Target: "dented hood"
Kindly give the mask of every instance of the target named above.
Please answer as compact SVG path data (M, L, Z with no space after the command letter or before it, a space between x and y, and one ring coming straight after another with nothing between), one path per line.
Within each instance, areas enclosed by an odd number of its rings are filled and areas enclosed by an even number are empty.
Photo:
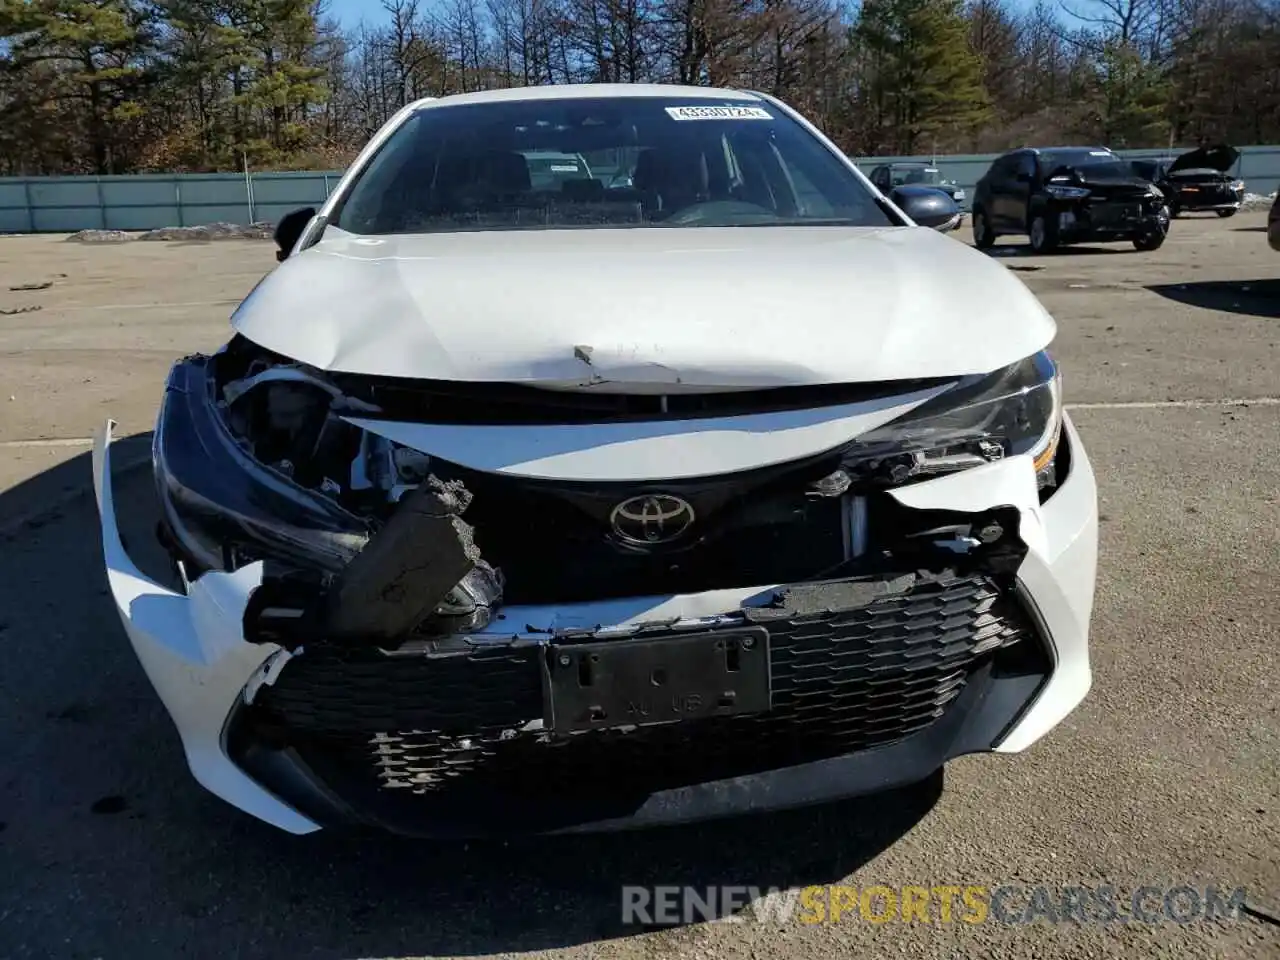
M1198 148L1182 154L1172 161L1166 173L1171 174L1184 170L1199 169L1212 169L1224 173L1233 167L1239 157L1239 151L1225 143Z
M261 346L325 370L424 379L529 383L564 389L679 391L941 377L991 371L1045 348L1055 333L1054 323L1027 288L1001 264L956 241L926 228L773 227L495 231L360 238L329 227L321 243L287 260L260 283L232 316L235 330Z

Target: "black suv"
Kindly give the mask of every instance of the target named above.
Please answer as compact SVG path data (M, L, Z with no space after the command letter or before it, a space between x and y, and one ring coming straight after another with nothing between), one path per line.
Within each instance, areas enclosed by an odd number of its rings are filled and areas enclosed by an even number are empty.
M980 249L988 249L999 235L1027 235L1034 252L1044 254L1059 246L1078 242L1130 240L1138 250L1155 250L1163 244L1169 228L1170 213L1162 193L1153 184L1136 176L1130 164L1103 147L1064 147L1015 150L998 158L977 185L972 206L974 244Z

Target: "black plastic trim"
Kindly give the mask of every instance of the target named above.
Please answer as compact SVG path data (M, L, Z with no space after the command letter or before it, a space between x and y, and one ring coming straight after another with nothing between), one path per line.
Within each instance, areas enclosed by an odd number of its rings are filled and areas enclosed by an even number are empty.
M596 810L594 816L574 808L573 798L565 797L561 815L550 820L537 816L547 811L531 811L528 819L499 816L496 810L476 809L474 798L427 823L384 820L346 805L292 749L252 735L241 711L234 719L227 747L232 760L247 774L304 815L325 826L371 826L398 834L445 839L493 837L693 822L764 810L793 808L890 790L926 779L951 760L967 754L989 751L1032 702L1047 679L1042 673L1002 672L1001 662L1018 649L1015 645L973 671L962 693L938 722L897 742L829 759L653 795L663 798L656 811L643 809L647 797L618 808Z

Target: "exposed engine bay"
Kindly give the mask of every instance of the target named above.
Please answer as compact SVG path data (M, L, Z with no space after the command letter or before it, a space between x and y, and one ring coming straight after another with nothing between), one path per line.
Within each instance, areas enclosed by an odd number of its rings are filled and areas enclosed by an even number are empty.
M187 578L263 559L267 573L246 614L246 636L287 645L310 640L394 647L409 638L453 636L487 628L503 603L552 603L710 590L756 583L805 583L880 571L938 567L981 554L988 570L1004 551L1020 552L1015 522L995 511L978 517L907 510L882 492L904 483L1001 459L1010 451L991 432L953 436L926 429L929 442L917 444L875 431L852 444L795 461L740 473L657 484L556 482L500 476L438 459L351 423L391 418L479 423L541 423L685 416L710 410L717 415L865 399L922 384L872 384L665 397L564 393L504 385L393 381L322 372L269 353L240 337L214 356L189 358L173 369L156 442L157 479L166 508L161 537ZM1054 438L1037 461L1044 495L1053 489L1057 426ZM1016 383L1014 392L1042 405L1030 413L1052 419L1052 393ZM976 382L946 390L948 418L967 393L978 396L991 385Z

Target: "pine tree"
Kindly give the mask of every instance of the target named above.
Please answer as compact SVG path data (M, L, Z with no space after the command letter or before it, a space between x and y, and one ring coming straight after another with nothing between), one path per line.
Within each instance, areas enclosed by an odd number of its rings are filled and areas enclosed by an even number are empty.
M982 83L983 63L970 47L969 26L960 0L865 0L853 33L869 61L871 98L882 113L882 121L890 125L894 152L912 154L939 146L946 148L966 139L990 116L990 101Z
M1147 143L1161 138L1167 127L1164 117L1165 92L1163 79L1155 66L1144 61L1133 46L1117 41L1105 42L1096 69L1096 84L1094 96L1102 142L1116 148Z
M101 175L121 171L128 167L127 146L129 126L143 115L146 89L152 78L145 53L151 38L151 10L127 0L0 0L0 46L9 46L2 65L7 76L43 77L47 82L28 85L21 96L31 99L8 106L33 118L42 114L76 117L92 171Z

